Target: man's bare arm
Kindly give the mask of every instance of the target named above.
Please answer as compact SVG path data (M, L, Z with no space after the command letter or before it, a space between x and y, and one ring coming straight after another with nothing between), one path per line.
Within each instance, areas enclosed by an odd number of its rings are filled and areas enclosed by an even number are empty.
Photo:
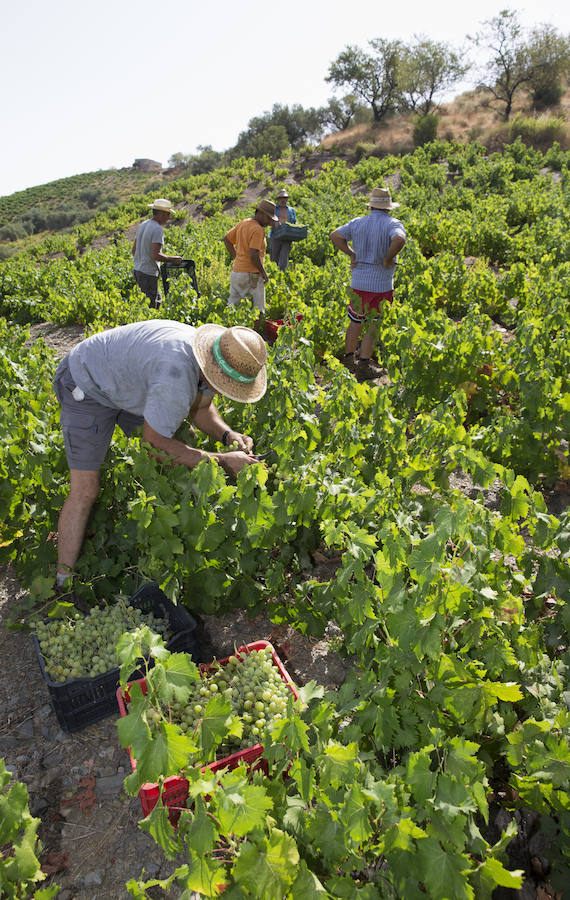
M354 265L356 261L356 256L346 239L336 230L329 235L330 239L336 248L350 257L351 261L351 265Z
M236 249L235 247L227 237L228 236L224 236L223 241L225 245L226 248L231 256L235 259L236 255Z
M394 259L406 243L406 239L400 235L395 235L390 244L387 254L383 261L383 268L393 268L395 264Z
M263 263L261 259L259 250L253 248L249 248L250 259L252 263L258 270L262 276L264 282L268 282L268 275L264 267Z
M211 452L192 447L174 438L169 438L156 432L145 419L143 426L142 440L160 452L154 455L158 460L162 454L170 458L172 463L184 465L191 469L205 459L215 459L229 474L236 475L246 465L251 465L255 461L244 452L237 450L224 453Z
M182 263L182 257L163 254L161 250L162 244L153 242L151 245L151 255L152 259L158 262L170 262L178 264Z
M219 441L226 432L230 432L226 440L227 445L231 445L232 442L236 441L238 445L238 449L248 453L253 449L253 441L251 437L242 434L232 429L222 418L217 408L213 402L207 405L200 407L194 415L192 423L204 433Z

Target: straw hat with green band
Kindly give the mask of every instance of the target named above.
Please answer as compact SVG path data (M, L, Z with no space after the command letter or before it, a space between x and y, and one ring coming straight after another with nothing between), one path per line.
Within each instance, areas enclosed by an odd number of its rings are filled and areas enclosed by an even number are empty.
M193 350L203 375L216 391L238 402L250 403L255 402L263 396L267 387L266 364L267 355L265 342L259 334L251 329L241 326L228 328L215 324L207 324L199 327L194 337Z

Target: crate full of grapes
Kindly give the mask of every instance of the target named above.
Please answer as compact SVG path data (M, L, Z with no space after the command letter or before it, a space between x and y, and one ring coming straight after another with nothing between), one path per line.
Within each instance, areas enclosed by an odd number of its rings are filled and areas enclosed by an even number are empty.
M207 767L213 771L232 769L241 764L266 768L263 758L263 745L260 741L261 735L274 720L287 714L288 698L292 696L298 702L299 695L293 682L272 645L266 641L260 640L241 647L231 656L200 666L200 677L188 702L183 705L171 704L169 713L171 718L183 732L192 734L199 725L209 699L220 692L232 706L232 713L240 718L243 727L240 738L230 736L218 749L216 759L207 763ZM188 795L188 782L181 774L164 778L162 803L170 809L172 821L177 821L178 809L186 807ZM158 784L146 783L140 789L139 794L144 817L154 808L160 795ZM121 716L128 716L129 694L128 689L124 692L117 690L117 699ZM137 681L146 694L145 678ZM136 761L130 753L133 772L136 768Z
M51 619L37 624L33 639L41 671L47 686L58 722L66 732L75 732L107 716L118 713L116 692L119 682L119 670L115 658L115 648L120 635L145 623L164 638L170 651L184 651L190 653L196 663L201 660L196 634L197 622L186 609L171 602L155 583L143 585L130 599L118 599L116 603L105 607L94 607L87 616L75 610L69 617Z

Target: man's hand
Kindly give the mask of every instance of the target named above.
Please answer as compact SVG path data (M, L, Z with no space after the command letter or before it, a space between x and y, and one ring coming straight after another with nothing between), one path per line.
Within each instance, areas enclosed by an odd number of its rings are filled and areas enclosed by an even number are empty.
M231 448L233 444L236 450L246 453L251 453L254 443L250 436L239 433L231 429L226 439L226 445Z
M249 456L245 453L240 451L230 451L232 452L223 453L218 455L218 461L227 472L235 477L246 465L251 465L257 462L254 458Z
M395 266L395 262L394 258L390 259L387 257L385 257L382 264L383 268L387 269L394 268Z

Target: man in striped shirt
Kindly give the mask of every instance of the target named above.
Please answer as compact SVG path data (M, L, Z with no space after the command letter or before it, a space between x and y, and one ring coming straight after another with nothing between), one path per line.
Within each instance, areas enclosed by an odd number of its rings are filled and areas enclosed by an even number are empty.
M406 243L406 232L401 222L391 216L390 211L400 205L392 201L389 188L374 188L369 203L370 211L368 215L356 218L332 232L329 237L335 246L351 258L351 286L353 293L348 309L349 324L345 337L345 354L342 362L350 368L356 365L356 373L363 377L374 377L382 374L382 370L371 357L379 336L373 324L364 332L357 361L355 356L367 314L379 308L380 304L385 301L391 303L393 298L393 281L397 255Z

